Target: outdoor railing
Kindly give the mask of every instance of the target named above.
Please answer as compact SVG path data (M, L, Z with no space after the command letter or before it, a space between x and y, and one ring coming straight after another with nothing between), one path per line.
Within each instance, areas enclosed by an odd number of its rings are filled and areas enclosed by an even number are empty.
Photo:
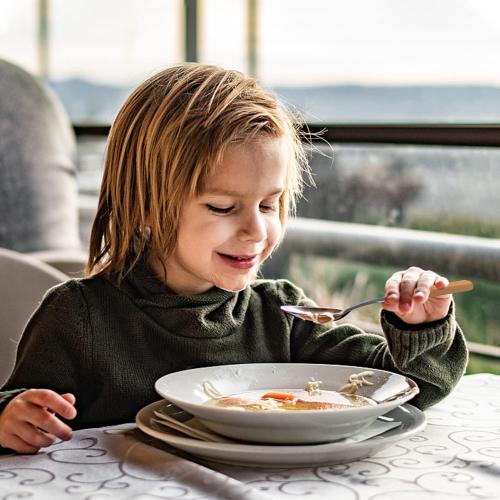
M285 237L279 248L265 266L264 277L282 277L287 275L289 261L292 254L314 255L403 268L413 265L434 270L445 275L474 279L475 278L496 282L500 281L500 240L423 231L303 218L295 218L288 222ZM475 354L500 360L500 347L469 342L469 350Z
M500 281L500 240L476 237L398 228L304 218L289 219L284 240L275 255L269 262L267 272L273 275L281 271L284 263L292 253L307 254L340 258L367 263L404 267L415 265L425 268L431 268L443 274L485 279L493 282Z

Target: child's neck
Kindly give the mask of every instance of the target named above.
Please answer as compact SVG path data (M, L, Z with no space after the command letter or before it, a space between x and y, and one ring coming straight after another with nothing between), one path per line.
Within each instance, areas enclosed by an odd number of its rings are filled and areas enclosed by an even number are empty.
M164 263L161 259L154 255L150 255L147 260L148 265L154 272L157 278L171 290L178 295L182 295L186 296L193 295L198 295L204 293L213 288L213 285L207 283L207 286L197 287L191 286L186 280L182 280L182 276L176 276L177 273L168 270L168 263Z

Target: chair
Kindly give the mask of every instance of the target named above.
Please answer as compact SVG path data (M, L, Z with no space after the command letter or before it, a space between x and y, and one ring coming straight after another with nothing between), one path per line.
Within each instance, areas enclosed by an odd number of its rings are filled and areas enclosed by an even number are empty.
M0 59L0 247L23 252L55 250L81 249L78 227L78 198L75 165L76 140L69 119L60 101L50 88L20 67Z
M11 372L14 365L17 347L20 337L29 318L40 302L46 291L53 286L65 281L70 277L45 263L34 258L11 250L0 248L0 387L4 384Z
M87 253L81 250L50 250L46 251L30 252L25 254L41 261L62 272L72 278L76 278L83 277L85 273L85 269L87 262Z

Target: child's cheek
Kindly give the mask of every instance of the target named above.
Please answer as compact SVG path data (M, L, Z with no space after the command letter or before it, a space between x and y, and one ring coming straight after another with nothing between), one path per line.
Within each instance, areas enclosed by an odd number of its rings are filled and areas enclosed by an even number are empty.
M281 222L278 217L276 219L271 221L270 225L268 227L268 247L266 250L265 260L271 254L278 245L282 237L283 237L284 229L282 226Z

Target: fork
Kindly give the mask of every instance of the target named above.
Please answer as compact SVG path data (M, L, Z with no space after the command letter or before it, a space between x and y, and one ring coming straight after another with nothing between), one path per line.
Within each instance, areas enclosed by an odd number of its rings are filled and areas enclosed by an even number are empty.
M166 400L164 406L157 410L152 411L158 418L151 417L151 421L159 425L164 426L200 440L209 442L230 443L238 443L238 441L223 437L206 429L193 415L180 408L174 404ZM353 443L363 441L382 434L396 427L400 426L402 422L398 421L391 417L379 415L371 425L357 434L346 438L343 442ZM187 426L186 422L193 422ZM196 425L196 428L191 425Z
M153 411L155 417L151 417L151 421L159 425L171 428L187 435L203 441L216 442L234 442L231 440L223 437L209 430L191 414L179 407L169 401L165 401L165 404Z
M326 323L333 320L337 321L343 318L352 311L358 308L377 303L384 303L384 296L378 298L362 302L344 309L313 307L288 305L284 305L279 308L285 312L293 316L306 320L321 324ZM430 297L454 293L466 292L473 289L473 282L466 280L451 282L445 288L439 289L433 286L430 292Z

